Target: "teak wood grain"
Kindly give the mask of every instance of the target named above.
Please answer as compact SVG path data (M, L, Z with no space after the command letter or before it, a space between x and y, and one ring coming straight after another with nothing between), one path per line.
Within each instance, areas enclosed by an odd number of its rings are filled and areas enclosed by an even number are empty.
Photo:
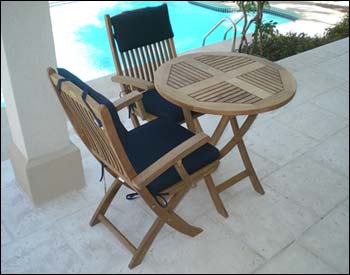
M155 86L159 93L169 101L188 110L202 113L224 115L228 116L247 115L257 114L273 110L282 106L291 100L295 94L296 90L296 82L293 76L289 72L279 65L264 59L249 55L235 53L209 52L184 55L171 60L165 63L158 68L154 75Z

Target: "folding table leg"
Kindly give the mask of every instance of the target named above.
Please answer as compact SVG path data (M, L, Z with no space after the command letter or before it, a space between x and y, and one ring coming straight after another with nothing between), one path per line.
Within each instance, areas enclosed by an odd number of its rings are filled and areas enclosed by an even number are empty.
M224 217L226 218L229 216L219 195L219 193L216 187L213 182L211 175L209 175L204 177L205 181L206 184L211 197L218 212L219 213Z
M221 137L229 121L229 117L227 116L222 116L219 123L214 131L214 132L211 138L211 142L209 142L213 145L216 145Z
M228 121L230 121L231 126L233 133L233 137L221 148L220 153L220 158L224 157L237 145L241 157L245 168L245 170L237 174L216 186L212 187L208 186L210 192L210 188L215 191L219 194L228 188L245 178L249 177L255 191L261 194L265 193L256 174L253 166L249 158L248 152L245 146L243 139L244 136L248 131L250 127L256 119L257 115L249 115L244 122L241 127L239 127L236 116L224 116L222 117L218 126L214 133L215 135L215 141L219 140L224 129L223 127L226 126ZM214 202L215 204L215 200L213 197Z
M203 130L199 121L198 117L194 118L193 117L193 121L196 133L204 132L203 131Z
M187 126L188 130L192 131L190 132L196 133L196 129L191 112L191 111L184 108L182 109L184 116Z
M245 145L243 141L243 136L238 143L237 145L243 162L245 167L248 172L251 181L254 189L255 189L255 191L261 194L264 194L265 192L258 178L251 162ZM238 135L240 130L239 127L236 117L234 117L230 120L232 128L235 135Z

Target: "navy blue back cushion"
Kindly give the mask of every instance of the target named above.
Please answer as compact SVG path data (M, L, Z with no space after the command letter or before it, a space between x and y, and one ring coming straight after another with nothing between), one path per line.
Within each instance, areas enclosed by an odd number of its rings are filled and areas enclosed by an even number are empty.
M184 118L182 109L163 98L154 88L143 93L143 96L142 101L146 112L150 113L156 116L161 118L165 118L173 122L178 123L184 121Z
M117 42L120 51L125 51L170 38L174 36L170 22L167 5L165 4L157 7L150 7L124 12L115 16L111 17L111 21L114 33L114 36Z
M169 121L177 123L181 123L184 121L184 117L182 109L176 105L168 101L161 96L154 88L143 93L142 101L146 112L150 113L160 118L168 119ZM192 115L199 115L195 112L192 112Z
M70 81L80 88L82 91L86 93L91 97L97 102L100 104L105 105L108 109L112 118L114 124L118 135L124 145L126 143L127 133L127 131L124 126L121 122L117 112L112 102L111 102L104 96L93 89L75 75L67 70L63 68L57 68L57 71L59 75Z

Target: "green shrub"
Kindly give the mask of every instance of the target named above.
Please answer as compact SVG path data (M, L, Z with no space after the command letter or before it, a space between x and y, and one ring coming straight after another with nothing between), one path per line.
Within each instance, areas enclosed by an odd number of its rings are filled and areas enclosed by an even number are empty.
M333 27L326 29L325 35L328 41L329 42L341 39L341 38L348 37L349 35L349 13L347 13L340 22Z
M280 34L276 28L276 23L271 21L262 25L262 31L263 37L262 41L263 57L273 61L279 60L323 45L349 36L349 13L348 12L341 21L333 27L326 29L326 30L323 36L314 36L312 37L304 33L297 34L297 33L290 32L286 34ZM253 42L250 46L250 53L254 55L259 55L258 47L253 38Z

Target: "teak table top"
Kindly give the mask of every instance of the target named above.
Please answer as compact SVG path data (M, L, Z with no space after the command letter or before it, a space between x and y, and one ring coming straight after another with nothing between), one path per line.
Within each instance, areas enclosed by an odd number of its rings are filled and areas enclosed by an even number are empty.
M193 111L204 113L223 115L250 115L273 110L285 104L291 100L295 94L296 90L296 82L292 74L279 65L265 59L249 55L237 53L217 52L203 52L201 53L189 54L180 56L169 61L160 66L155 73L154 83L157 90L161 95L169 101L183 108Z

